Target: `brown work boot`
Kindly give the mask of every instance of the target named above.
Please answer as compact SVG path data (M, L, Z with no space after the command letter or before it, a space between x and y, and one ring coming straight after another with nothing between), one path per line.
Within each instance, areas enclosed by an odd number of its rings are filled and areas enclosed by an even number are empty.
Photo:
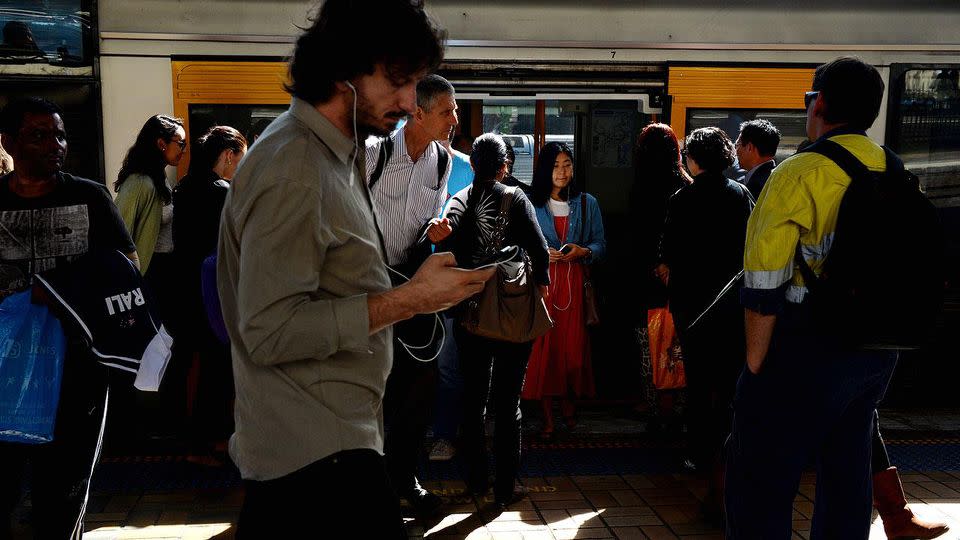
M899 476L895 467L891 467L886 470L875 474L873 478L873 501L883 522L885 533L889 540L930 539L938 537L947 532L950 528L944 523L935 523L927 522L917 517L910 509L906 502Z

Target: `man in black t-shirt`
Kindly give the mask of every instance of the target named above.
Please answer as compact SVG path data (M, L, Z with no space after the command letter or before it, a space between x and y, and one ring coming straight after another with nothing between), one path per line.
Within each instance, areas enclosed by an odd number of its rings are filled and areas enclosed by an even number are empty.
M56 268L94 250L118 250L138 264L134 245L104 185L61 172L68 145L59 107L45 100L30 98L8 103L0 117L0 142L14 159L14 171L0 178L0 300L31 286L36 273ZM41 538L82 538L83 518L92 470L97 460L106 417L107 381L105 369L90 357L88 348L69 336L53 442L39 445L0 443L0 538L9 536L9 518L19 501L26 462L32 463L31 488L35 534Z

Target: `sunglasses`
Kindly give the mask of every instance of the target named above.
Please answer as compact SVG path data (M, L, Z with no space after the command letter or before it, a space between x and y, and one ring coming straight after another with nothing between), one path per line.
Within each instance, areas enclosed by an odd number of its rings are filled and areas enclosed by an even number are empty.
M804 100L805 108L809 108L810 104L816 99L819 94L819 91L809 91L804 93Z

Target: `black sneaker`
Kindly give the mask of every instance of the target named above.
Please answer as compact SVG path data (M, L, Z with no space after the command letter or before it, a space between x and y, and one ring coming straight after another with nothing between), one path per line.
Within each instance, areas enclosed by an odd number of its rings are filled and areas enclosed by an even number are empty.
M495 505L501 512L506 510L510 505L519 502L527 497L530 491L524 486L516 484L510 494L505 496L495 495Z
M422 516L430 516L436 513L443 504L442 498L417 485L413 490L409 491L401 496L407 500L416 513Z

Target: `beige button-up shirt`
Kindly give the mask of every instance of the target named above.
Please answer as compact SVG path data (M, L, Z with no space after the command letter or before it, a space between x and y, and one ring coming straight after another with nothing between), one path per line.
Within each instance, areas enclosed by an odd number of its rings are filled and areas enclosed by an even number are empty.
M390 289L382 240L363 174L364 152L354 157L356 145L307 102L294 98L289 110L276 119L247 154L234 177L223 211L219 242L218 285L225 322L232 342L232 357L236 389L236 431L230 441L230 452L245 479L264 480L279 478L338 451L361 448L383 451L382 397L392 361L391 329L369 336L367 294Z

